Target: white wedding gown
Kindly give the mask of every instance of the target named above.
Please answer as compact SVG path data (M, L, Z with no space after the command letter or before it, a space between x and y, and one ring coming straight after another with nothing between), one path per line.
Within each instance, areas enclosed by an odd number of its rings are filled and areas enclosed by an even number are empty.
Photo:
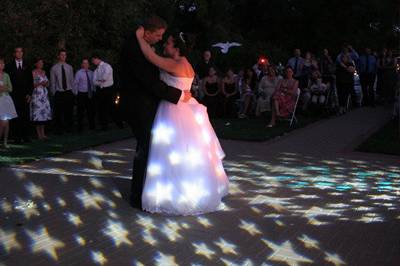
M222 207L221 198L228 193L228 179L223 167L222 160L225 155L208 118L206 107L198 103L194 98L187 103L180 102L176 105L166 101L161 101L153 124L151 144L144 187L142 197L142 206L144 210L153 213L161 213L177 215L196 215L217 210ZM193 79L173 76L162 71L159 78L169 85L184 90L190 90Z

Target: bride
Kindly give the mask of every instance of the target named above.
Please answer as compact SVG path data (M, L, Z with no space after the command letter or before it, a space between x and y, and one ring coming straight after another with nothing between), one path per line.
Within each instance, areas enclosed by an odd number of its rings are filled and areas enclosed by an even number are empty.
M176 215L195 215L218 210L222 207L221 200L228 192L228 179L222 164L222 160L225 155L210 123L205 107L192 98L188 103L180 102L176 105L165 101L161 101L153 124L151 141L147 169L142 197L142 209L152 213L162 213ZM190 90L195 74L193 69L186 57L189 45L185 34L181 33L170 36L164 46L164 57L158 56L143 38L144 32L143 28L139 28L136 33L141 48L146 59L161 69L160 79L169 85L182 90Z

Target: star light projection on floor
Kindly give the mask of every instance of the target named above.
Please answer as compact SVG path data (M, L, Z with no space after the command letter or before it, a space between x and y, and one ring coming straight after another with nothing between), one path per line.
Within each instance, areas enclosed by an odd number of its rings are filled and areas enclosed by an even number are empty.
M225 206L221 211L195 217L168 217L133 211L127 204L117 183L121 181L124 188L129 189L129 182L126 178L130 170L129 149L123 148L110 153L95 151L81 152L81 159L53 158L40 165L27 165L6 170L2 168L0 211L0 265L23 265L27 261L32 265L76 264L87 265L273 265L359 265L375 265L376 260L384 263L378 265L394 265L393 260L400 259L395 250L363 249L374 244L365 244L371 227L390 228L391 234L400 233L395 225L399 225L400 171L399 165L342 158L327 160L287 153L267 162L246 156L224 162L230 177L230 195L224 200ZM349 239L348 235L355 230L365 235L361 238ZM167 188L161 187L159 192L168 197ZM396 237L390 235L379 241L388 241ZM149 169L157 174L157 166ZM45 164L45 173L40 173ZM193 194L199 191L189 189ZM355 255L364 252L362 256Z

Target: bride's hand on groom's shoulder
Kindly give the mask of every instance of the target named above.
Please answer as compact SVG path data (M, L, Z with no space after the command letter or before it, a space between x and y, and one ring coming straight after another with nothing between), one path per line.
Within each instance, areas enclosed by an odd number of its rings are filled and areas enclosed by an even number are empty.
M143 38L144 34L144 27L142 26L138 26L140 27L136 30L136 34L137 38Z

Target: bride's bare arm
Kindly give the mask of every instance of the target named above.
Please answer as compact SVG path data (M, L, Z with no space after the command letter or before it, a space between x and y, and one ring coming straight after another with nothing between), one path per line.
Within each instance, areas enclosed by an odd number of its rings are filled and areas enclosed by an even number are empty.
M138 40L141 49L146 59L161 69L170 73L176 73L179 67L179 63L178 63L174 60L170 58L163 57L156 54L152 47L145 41L143 37L144 31L142 27L140 27L136 32L136 36Z

